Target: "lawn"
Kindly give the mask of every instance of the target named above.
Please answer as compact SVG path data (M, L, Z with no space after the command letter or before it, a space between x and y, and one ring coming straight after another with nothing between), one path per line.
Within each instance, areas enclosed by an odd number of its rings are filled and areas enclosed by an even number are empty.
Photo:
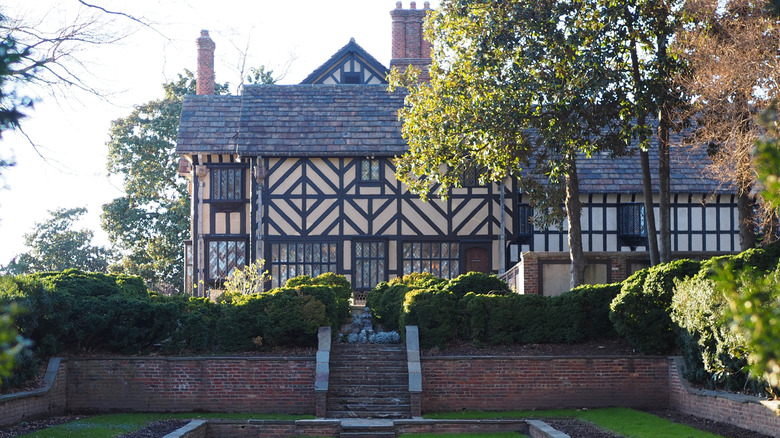
M513 411L497 412L465 411L450 413L434 413L424 415L428 419L485 419L508 418L541 418L562 417L577 418L592 423L603 429L608 430L629 438L655 438L661 436L668 438L717 438L721 436L707 432L701 431L686 425L675 423L651 414L626 408L605 408L582 411L576 410Z
M293 420L315 418L311 416L300 416L276 414L222 413L167 413L163 414L141 413L134 413L130 414L111 414L94 416L73 421L20 436L28 438L60 438L64 437L97 438L110 438L135 431L144 428L150 423L161 420L172 419L199 419L214 418L234 420L247 420L251 419L266 420Z

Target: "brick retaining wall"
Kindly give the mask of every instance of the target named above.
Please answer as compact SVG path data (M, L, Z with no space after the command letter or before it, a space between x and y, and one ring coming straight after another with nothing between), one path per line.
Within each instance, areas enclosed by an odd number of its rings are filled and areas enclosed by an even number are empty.
M67 380L66 369L59 358L50 359L44 379L44 387L35 390L0 396L0 425L9 425L29 420L64 414L66 410L66 386Z
M283 358L250 357L244 358L130 358L108 359L67 359L68 410L72 412L107 411L170 411L260 412L300 414L315 414L314 395L315 358Z
M670 402L670 408L674 410L699 417L727 423L775 437L780 437L780 401L769 401L756 397L716 391L695 389L682 377L683 361L680 357L669 358Z
M668 387L669 377L667 359L658 357L456 357L423 357L422 362L423 385L422 402L422 412L465 410L507 410L622 406L636 408L667 408L669 401Z

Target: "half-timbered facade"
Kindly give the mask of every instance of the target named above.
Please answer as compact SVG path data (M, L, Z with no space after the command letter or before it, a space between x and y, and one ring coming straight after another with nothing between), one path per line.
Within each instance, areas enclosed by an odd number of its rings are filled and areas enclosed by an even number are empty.
M233 269L261 258L272 277L271 286L283 285L289 277L334 272L347 276L356 291L367 291L380 282L412 272L429 272L446 278L470 271L512 273L511 280L520 292L551 294L564 286L549 285L567 259L566 229L535 229L530 219L537 213L527 203L515 181L481 186L466 175L462 188L454 188L446 201L434 199L423 202L396 179L394 158L407 150L396 111L405 103L403 92L388 93L385 79L388 69L352 40L298 85L246 85L241 96L213 96L213 44L205 30L199 40L199 95L184 99L177 148L183 157L179 172L190 179L192 199L191 239L185 246L187 289L203 297L212 288L217 288ZM614 281L647 263L639 160L635 157L616 159L598 156L578 164L582 185L584 249L594 261L588 273L591 282ZM706 158L683 148L673 148L672 201L673 251L732 252L740 248L734 195L703 176L702 164ZM422 19L427 9L402 9L400 3L391 14L393 21L393 65L425 65L431 49L422 38ZM546 282L548 286L524 287L524 283Z

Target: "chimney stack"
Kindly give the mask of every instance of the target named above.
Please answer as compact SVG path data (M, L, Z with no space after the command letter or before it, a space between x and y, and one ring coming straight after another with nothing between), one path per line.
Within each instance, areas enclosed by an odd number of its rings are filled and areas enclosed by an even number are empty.
M215 94L214 54L215 44L209 36L208 30L201 30L200 36L196 41L198 49L197 72L196 87L197 95L211 95Z
M394 10L390 12L392 20L392 58L390 62L391 67L396 67L403 72L411 64L420 70L419 80L424 81L429 81L429 68L431 61L431 44L423 36L423 21L426 15L430 10L430 3L426 1L422 10L416 9L416 1L410 2L410 9L403 9L402 2L398 1Z

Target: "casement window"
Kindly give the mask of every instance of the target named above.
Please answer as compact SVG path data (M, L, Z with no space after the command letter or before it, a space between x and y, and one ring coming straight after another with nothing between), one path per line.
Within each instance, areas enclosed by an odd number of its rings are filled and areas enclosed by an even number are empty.
M628 246L634 249L638 246L643 246L647 245L647 234L645 220L645 211L644 204L640 203L627 204L619 205L618 210L618 236L619 242L623 245Z
M244 201L244 196L243 190L244 186L244 169L239 167L216 167L211 169L211 201L224 201L229 202Z
M618 211L618 231L620 236L625 237L647 237L645 222L645 211L644 204L640 203L632 203L620 205Z
M207 266L208 280L211 281L223 280L231 273L234 268L242 268L247 264L248 252L247 240L243 239L237 240L221 239L219 240L210 240L206 242L208 256L207 257Z
M529 205L518 205L518 234L521 236L528 236L533 235L534 230L533 223L533 208Z
M332 272L337 273L338 259L337 242L283 242L281 243L271 243L270 273L272 278L271 282L273 288L284 286L289 279L303 275L315 277L323 273Z
M402 246L402 258L403 274L420 273L426 272L438 277L447 278L453 278L460 275L460 263L459 244L451 242L405 242Z
M380 160L375 158L366 158L360 160L359 176L360 182L379 182L381 179L381 171Z
M184 240L184 289L185 293L193 293L193 277L194 273L193 266L194 268L193 259L193 246L191 240Z
M479 187L478 173L477 168L472 165L465 170L461 176L461 186L465 188L472 187Z
M386 243L383 241L356 241L354 244L354 272L352 285L355 290L368 290L372 289L380 282L386 281L387 277L386 272L386 264L387 256Z

